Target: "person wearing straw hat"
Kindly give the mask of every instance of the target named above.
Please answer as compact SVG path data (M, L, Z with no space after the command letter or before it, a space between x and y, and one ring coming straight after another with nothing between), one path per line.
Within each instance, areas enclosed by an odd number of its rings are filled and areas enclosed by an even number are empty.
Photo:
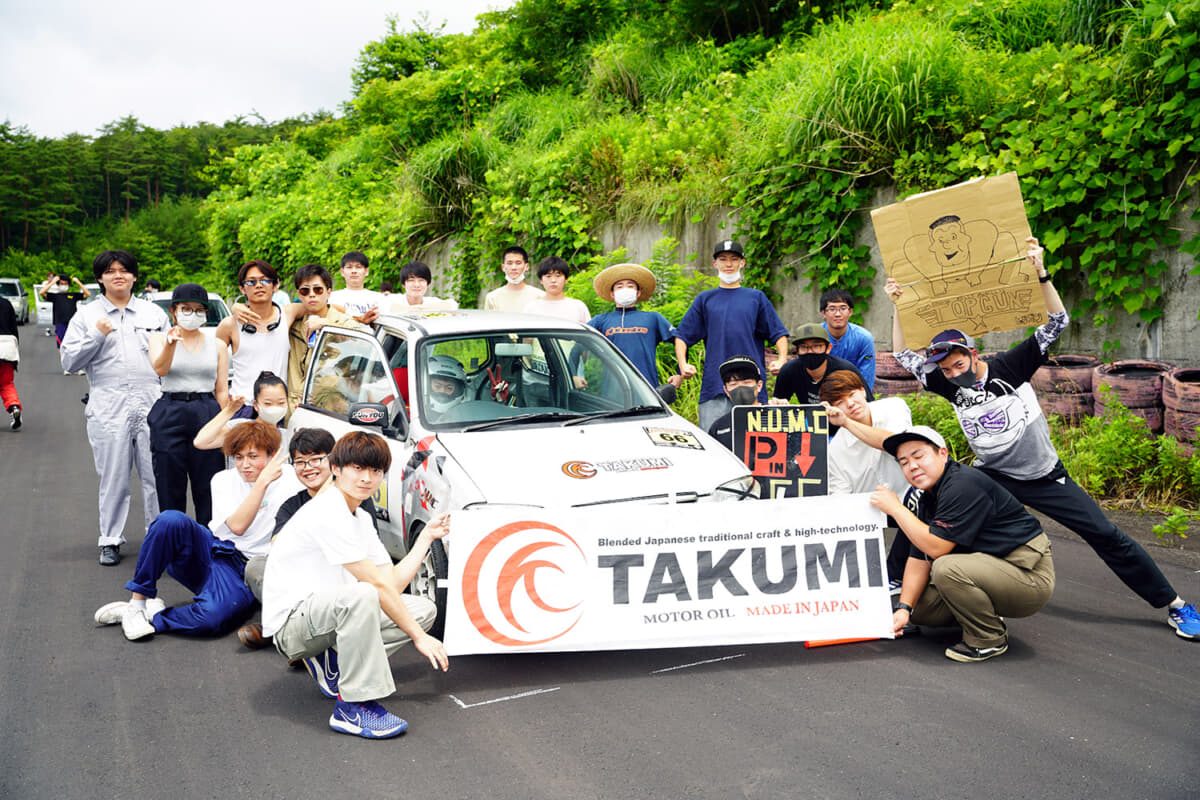
M659 312L639 310L636 306L652 297L656 287L656 278L650 270L640 264L624 263L608 267L594 278L593 287L599 297L615 304L616 309L597 315L587 323L607 338L627 357L652 386L660 385L656 359L656 349L660 343L673 341L676 335L675 327ZM682 383L682 376L677 374L669 377L668 382L677 389Z

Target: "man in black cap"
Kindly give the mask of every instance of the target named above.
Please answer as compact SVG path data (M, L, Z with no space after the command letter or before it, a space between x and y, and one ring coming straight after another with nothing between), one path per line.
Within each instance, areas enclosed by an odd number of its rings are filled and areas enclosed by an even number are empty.
M957 622L962 628L963 640L945 651L947 658L964 663L983 661L1003 654L1008 648L1008 630L1003 618L1030 617L1047 603L1053 591L1055 579L1049 541L1038 522L1019 501L981 471L950 460L944 439L930 427L916 426L888 437L882 445L897 461L910 485L922 491L916 513L909 510L892 490L881 484L871 495L871 504L895 519L912 544L894 620L897 636L910 623L940 626Z
M799 327L791 337L797 346L798 357L788 362L780 369L773 396L786 402L795 402L801 404L820 404L820 387L826 376L840 370L849 370L858 376L866 386L867 401L874 401L874 395L862 374L854 364L847 360L829 355L831 340L829 332L820 324L810 323Z
M1070 319L1043 263L1043 251L1036 238L1029 237L1027 258L1037 271L1049 319L1022 343L983 361L973 339L961 330L950 329L936 335L923 357L907 348L897 312L894 316L893 343L897 360L927 388L950 401L977 460L974 464L1023 503L1051 517L1084 539L1125 584L1155 608L1168 607L1168 623L1182 639L1200 640L1200 615L1193 604L1185 604L1143 547L1117 528L1083 489L1070 479L1050 439L1048 426L1029 381L1037 369L1047 362L1047 351L1066 327ZM884 289L895 305L904 289L891 277Z
M730 403L729 410L713 422L707 430L710 435L729 450L733 451L732 436L732 410L733 406L763 405L758 397L763 387L761 369L754 359L746 355L735 355L720 364L718 371L726 397Z
M786 360L788 342L786 329L764 292L741 286L742 272L746 262L742 245L734 240L723 240L714 246L713 263L720 281L719 287L700 293L693 301L676 331L675 350L681 374L685 380L697 374L697 368L686 360L688 348L701 341L705 343L705 365L720 364L735 354L748 354L759 367L760 375L768 371L762 354L765 342L774 343L778 357L768 366L772 374L777 373ZM706 369L703 375L698 408L699 426L706 430L719 418L726 415L730 407L719 377L714 370ZM766 403L765 391L760 387L759 401Z

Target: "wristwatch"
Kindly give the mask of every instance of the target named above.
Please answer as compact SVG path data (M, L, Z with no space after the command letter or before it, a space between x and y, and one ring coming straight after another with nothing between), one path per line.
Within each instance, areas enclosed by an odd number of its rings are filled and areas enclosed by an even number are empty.
M899 602L897 605L897 610L903 610L907 612L911 615L913 611L913 607L905 602Z

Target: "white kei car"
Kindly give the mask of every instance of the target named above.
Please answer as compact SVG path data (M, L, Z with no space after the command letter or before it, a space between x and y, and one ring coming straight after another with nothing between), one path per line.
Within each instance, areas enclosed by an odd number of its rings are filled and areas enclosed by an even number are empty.
M392 466L375 498L381 539L393 558L401 558L429 519L445 510L503 506L522 508L733 501L754 497L755 483L746 466L693 424L674 413L634 367L606 338L585 325L525 314L464 310L380 315L374 334L329 327L320 330L300 402L288 428L321 427L337 437L363 427L384 435L392 451ZM449 540L435 542L410 590L431 597L439 606L438 636L444 618ZM464 389L448 409L434 390L432 373L456 373Z

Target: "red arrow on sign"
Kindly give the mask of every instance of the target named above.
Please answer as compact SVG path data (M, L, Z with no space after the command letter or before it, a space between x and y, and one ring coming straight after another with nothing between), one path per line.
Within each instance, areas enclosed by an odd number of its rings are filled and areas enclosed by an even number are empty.
M806 477L809 470L817 459L810 455L810 444L811 434L807 432L801 433L801 446L800 453L794 456L794 460L801 471L802 476Z

